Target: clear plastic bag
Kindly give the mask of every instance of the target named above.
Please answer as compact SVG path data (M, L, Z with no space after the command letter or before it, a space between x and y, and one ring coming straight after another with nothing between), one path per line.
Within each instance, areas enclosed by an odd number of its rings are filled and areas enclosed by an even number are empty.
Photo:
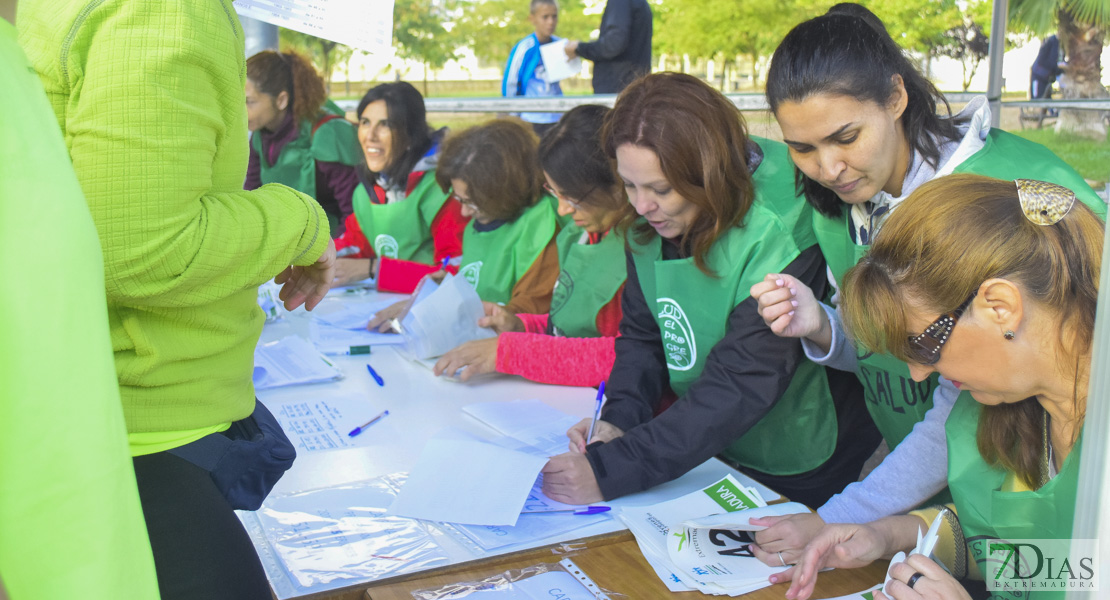
M542 563L520 569L507 571L478 581L459 582L438 588L412 591L413 600L454 600L458 599L483 600L509 599L514 600L614 600L627 597L598 587L569 557L558 562Z

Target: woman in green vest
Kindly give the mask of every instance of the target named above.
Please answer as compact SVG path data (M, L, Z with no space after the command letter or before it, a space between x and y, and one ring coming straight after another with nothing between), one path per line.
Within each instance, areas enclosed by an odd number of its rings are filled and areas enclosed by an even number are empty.
M377 85L364 95L356 109L359 116L358 135L365 159L358 169L360 181L353 194L353 214L346 219L344 234L335 241L341 257L337 262L336 286L374 277L379 291L410 293L422 276L438 270L444 259L456 258L461 254L463 231L469 219L462 216L460 204L436 184L435 170L446 129L433 130L427 122L423 96L406 81Z
M842 310L846 327L861 347L889 353L907 362L912 377L920 382L937 371L962 390L946 426L948 453L948 482L953 501L936 555L957 578L977 575L996 583L990 568L1006 558L990 540L1065 540L1071 538L1087 396L1104 231L1103 221L1064 186L1031 180L1008 181L967 174L944 177L920 187L885 224L865 258L845 276ZM861 525L828 526L806 550L787 598L807 598L817 571L822 566L853 567L914 547L918 530L929 525L938 510L926 510ZM955 579L925 556L916 555L890 569L894 580L888 589L895 598L916 596L907 587L926 597L963 598L967 595ZM1059 587L987 588L994 599L1059 598L1082 579L1081 556L1070 556L1073 575L1058 577L1063 557L1055 555L1053 573Z
M817 506L856 477L879 440L862 406L860 385L851 374L826 369L804 360L799 341L776 336L765 327L747 290L768 271L784 271L823 289L825 267L809 226L810 207L796 198L791 167L782 144L747 136L740 112L724 96L694 76L661 72L636 81L622 92L601 133L607 156L614 159L629 202L622 221L629 245L616 360L606 386L608 401L590 444L585 440L589 419L569 430L571 452L552 458L544 469L544 492L555 499L578 505L637 492L677 478L715 455L794 500ZM663 411L671 391L678 399Z
M248 128L251 132L248 168L244 189L252 190L269 183L281 183L315 198L327 214L333 238L343 232L343 218L351 213L351 195L358 182L354 167L360 162L361 154L352 124L344 119L342 111L327 99L326 84L307 59L295 52L263 51L247 59L246 103L248 115Z
M498 332L498 337L468 342L445 354L435 366L436 374L460 372L464 381L477 374L492 372L515 374L538 382L561 385L594 386L607 378L615 360L613 346L621 316L620 292L626 277L623 237L612 231L625 205L623 191L601 146L599 135L608 107L584 104L569 111L541 139L538 154L548 192L558 199L558 213L573 221L558 232L557 243L560 273L554 288L550 311L545 314L512 313L493 303L486 304L487 316L479 323Z
M767 96L798 171L800 189L813 208L813 227L834 287L867 250L872 236L915 188L936 177L953 172L979 173L1006 179L1033 177L1066 185L1102 215L1105 206L1077 173L1046 148L990 126L990 111L985 98L975 98L955 117L939 117L937 107L948 107L943 97L904 54L875 17L859 6L852 15L830 13L800 24L786 36L774 54L768 73ZM922 382L913 381L904 363L889 354L875 353L859 356L840 330L837 313L824 296L792 278L773 271L751 291L758 298L765 321L777 334L802 339L808 357L820 364L855 372L865 387L866 406L892 452L863 482L854 483L812 514L760 521L771 528L756 535L765 563L778 566L780 551L790 563L825 522L865 522L918 507L945 489L944 423L959 391L935 375ZM910 482L902 476L911 467L919 475Z

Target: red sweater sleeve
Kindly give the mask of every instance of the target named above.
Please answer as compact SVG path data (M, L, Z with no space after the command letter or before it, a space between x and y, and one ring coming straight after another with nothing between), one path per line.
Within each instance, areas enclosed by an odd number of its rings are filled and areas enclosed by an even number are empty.
M334 239L336 250L339 251L349 247L355 247L359 249L357 253L345 255L344 258L372 258L375 254L370 243L361 231L358 221L353 213L346 216L344 222L345 230L339 237Z
M462 216L460 203L452 197L447 200L437 213L431 225L431 231L433 238L435 264L429 265L417 262L387 258L381 260L377 282L377 290L382 291L405 293L412 293L421 278L440 269L439 265L445 257L459 257L462 253L462 239L465 228L469 222L469 218ZM446 271L455 275L458 270L456 266L448 266Z
M595 386L608 378L615 360L614 337L582 338L566 338L539 334L510 332L499 335L496 368L498 372L514 374L542 383L573 386Z
M619 324L622 317L622 312L620 300L623 289L623 283L611 300L600 309L595 322L598 332L603 336L614 337L619 335Z
M463 249L463 236L470 219L462 215L462 205L451 195L438 212L431 225L434 247L434 259L437 265L446 257L461 257Z

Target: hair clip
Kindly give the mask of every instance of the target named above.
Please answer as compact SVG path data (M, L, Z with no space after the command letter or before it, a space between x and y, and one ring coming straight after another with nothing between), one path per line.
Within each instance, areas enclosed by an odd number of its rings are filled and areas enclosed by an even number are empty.
M1028 220L1038 225L1045 226L1053 225L1063 219L1070 211L1076 200L1075 192L1065 187L1057 184L1042 181L1023 179L1016 179L1018 198L1024 214Z

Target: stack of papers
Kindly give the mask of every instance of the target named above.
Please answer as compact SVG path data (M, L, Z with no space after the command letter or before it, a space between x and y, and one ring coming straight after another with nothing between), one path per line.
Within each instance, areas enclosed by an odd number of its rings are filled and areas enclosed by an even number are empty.
M634 535L638 545L649 563L671 591L699 590L707 594L736 596L769 586L768 576L786 569L768 567L751 555L747 545L753 541L749 533L763 528L748 524L749 518L810 512L804 505L788 503L768 507L756 489L744 486L729 474L713 485L679 498L651 506L623 508L619 516Z
M407 352L416 359L426 359L440 356L467 341L489 338L497 336L492 330L479 327L477 321L484 316L482 301L473 287L464 277L447 275L441 283L433 289L427 279L415 295L411 307L400 323Z
M259 390L283 386L330 381L342 378L341 372L309 342L297 336L290 336L280 340L258 345L255 351L255 365L252 377L255 388Z
M404 342L403 338L397 333L384 333L368 330L364 327L360 329L346 329L314 321L309 326L311 340L321 352L331 355L349 354L351 347L383 345L398 345Z

